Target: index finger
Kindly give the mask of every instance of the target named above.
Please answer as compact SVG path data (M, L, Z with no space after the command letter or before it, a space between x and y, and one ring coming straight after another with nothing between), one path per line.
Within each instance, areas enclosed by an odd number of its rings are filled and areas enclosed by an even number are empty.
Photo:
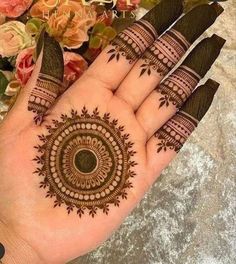
M85 74L103 83L108 88L114 91L128 73L135 63L149 46L154 42L157 37L161 34L182 14L183 8L183 0L162 0L160 4L156 6L150 11L140 20L135 22L128 28L118 34L111 44L107 46L95 61L90 67Z

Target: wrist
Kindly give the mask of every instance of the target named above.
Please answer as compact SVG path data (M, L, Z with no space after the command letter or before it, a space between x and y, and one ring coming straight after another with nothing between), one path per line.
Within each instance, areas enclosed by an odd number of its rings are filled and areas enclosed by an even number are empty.
M30 246L30 245L20 237L12 230L0 221L0 243L4 246L5 250L5 254L3 257L0 261L0 263L7 264L25 264L27 263L42 264L44 263L39 257L35 251Z

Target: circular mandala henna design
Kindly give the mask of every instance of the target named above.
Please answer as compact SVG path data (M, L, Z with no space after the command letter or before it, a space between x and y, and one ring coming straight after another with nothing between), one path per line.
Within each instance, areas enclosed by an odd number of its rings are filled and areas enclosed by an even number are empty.
M107 215L109 211L109 203L119 207L120 199L127 199L127 189L133 187L130 178L135 176L135 172L131 169L137 164L130 159L135 153L133 149L133 143L129 141L129 135L124 133L124 126L118 126L118 120L112 120L107 112L102 118L96 108L90 115L85 107L84 107L80 116L76 111L72 111L70 116L62 115L60 120L53 120L53 126L47 126L49 134L38 136L42 144L35 147L39 154L34 160L40 165L35 172L44 178L40 183L40 187L48 189L46 197L55 198L54 207L65 204L69 213L75 209L80 217L88 210L90 214L93 218L100 208Z

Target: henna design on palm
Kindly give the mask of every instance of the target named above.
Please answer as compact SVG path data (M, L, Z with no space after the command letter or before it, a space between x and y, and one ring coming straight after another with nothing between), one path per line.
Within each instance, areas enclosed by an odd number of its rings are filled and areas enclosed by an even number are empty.
M98 210L102 210L103 213L108 214L109 210L109 204L113 204L118 207L121 199L127 199L127 189L132 188L131 178L135 176L135 172L131 169L137 164L132 159L136 152L133 149L133 144L129 139L129 134L124 133L124 127L119 125L117 120L111 119L110 114L106 113L100 117L97 107L91 115L84 106L80 115L76 111L72 110L70 115L61 115L61 120L54 120L52 126L47 126L49 134L39 136L41 143L35 147L38 151L38 155L34 160L38 165L38 169L34 172L43 178L40 184L40 188L47 189L46 197L55 198L54 207L64 204L69 215L75 208L80 218L87 210L92 217L96 215Z

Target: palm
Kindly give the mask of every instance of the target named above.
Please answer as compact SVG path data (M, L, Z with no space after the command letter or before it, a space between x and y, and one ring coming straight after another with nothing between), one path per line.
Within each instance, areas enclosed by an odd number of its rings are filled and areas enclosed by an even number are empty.
M121 100L102 87L99 88L99 95L94 94L94 99L98 104L91 103L85 98L91 99L91 92L86 86L86 91L84 95L77 92L79 100L68 103L61 99L58 105L46 119L45 123L39 128L34 125L21 131L12 132L7 127L3 134L8 135L7 138L1 137L0 143L2 152L0 157L1 171L1 178L3 183L0 188L2 198L6 201L1 204L0 211L4 213L4 217L9 223L13 223L15 229L23 236L27 234L27 238L37 251L44 254L48 259L52 250L60 256L60 260L67 259L69 255L76 257L79 252L87 251L103 240L116 228L131 209L138 201L146 190L147 185L143 178L150 171L146 166L146 134L138 123L134 114L126 103ZM45 134L47 121L54 119L60 119L59 113L67 113L71 108L80 112L85 104L92 112L99 104L99 116L106 112L111 114L111 119L117 119L119 124L125 127L125 133L130 134L129 141L134 143L133 149L137 152L132 160L137 164L133 169L136 177L131 181L134 188L128 189L127 194L129 199L122 201L119 210L112 210L107 214L98 209L95 213L96 222L91 216L92 210L89 216L89 209L80 219L78 214L70 213L70 217L66 213L67 207L59 208L53 208L53 203L55 199L42 199L46 194L47 188L39 188L39 184L40 178L31 172L35 171L35 162L31 160L36 157L35 150L31 146L37 146L40 142L37 135ZM65 250L61 252L61 244L67 241ZM78 253L78 245L83 240L83 246ZM109 209L119 205L114 203L109 205ZM118 114L117 109L123 109ZM46 249L48 243L52 246ZM47 244L41 244L45 240ZM83 93L83 86L80 93ZM123 193L124 197L121 200L127 196ZM50 263L54 263L52 259Z
M159 40L153 41L154 29L146 20L135 25L106 48L86 73L55 102L46 108L45 95L53 91L63 75L61 60L60 47L47 36L44 45L44 51L48 48L50 52L42 52L35 70L30 81L20 95L16 104L0 128L0 174L2 183L0 189L2 203L0 205L1 219L14 229L38 254L47 263L62 263L88 252L108 237L121 223L142 197L160 173L171 161L196 126L196 121L201 119L210 105L215 91L206 88L218 86L215 82L209 81L204 89L200 88L188 100L190 105L195 103L204 110L189 111L189 106L182 106L219 53L222 46L222 39L216 36L200 43L185 62L157 90L153 91L162 79L183 55L190 43L174 29L172 33L166 33L162 39L174 38L175 46L172 39L168 47L173 53L165 54L173 64L160 69L154 64L158 62L158 56L153 60L153 56L162 51ZM194 26L189 35L193 34L189 41L193 41L205 29ZM189 58L195 61L198 56L203 57L205 65L191 65ZM32 120L32 110L38 114L36 120L42 121L39 127ZM164 25L171 24L179 13L179 9L173 9L176 14ZM188 16L205 15L200 8ZM140 46L140 50L132 50L130 43ZM215 7L203 6L210 12L215 12ZM214 13L208 23L205 28L218 16ZM127 47L118 45L128 39ZM183 1L172 1L178 5ZM146 47L148 51L141 57ZM163 6L169 1L162 1ZM175 114L180 107L180 114ZM202 49L205 44L208 49ZM148 69L145 65L152 65ZM199 98L208 98L200 101ZM180 85L179 80L184 84ZM44 115L43 120L39 119Z

